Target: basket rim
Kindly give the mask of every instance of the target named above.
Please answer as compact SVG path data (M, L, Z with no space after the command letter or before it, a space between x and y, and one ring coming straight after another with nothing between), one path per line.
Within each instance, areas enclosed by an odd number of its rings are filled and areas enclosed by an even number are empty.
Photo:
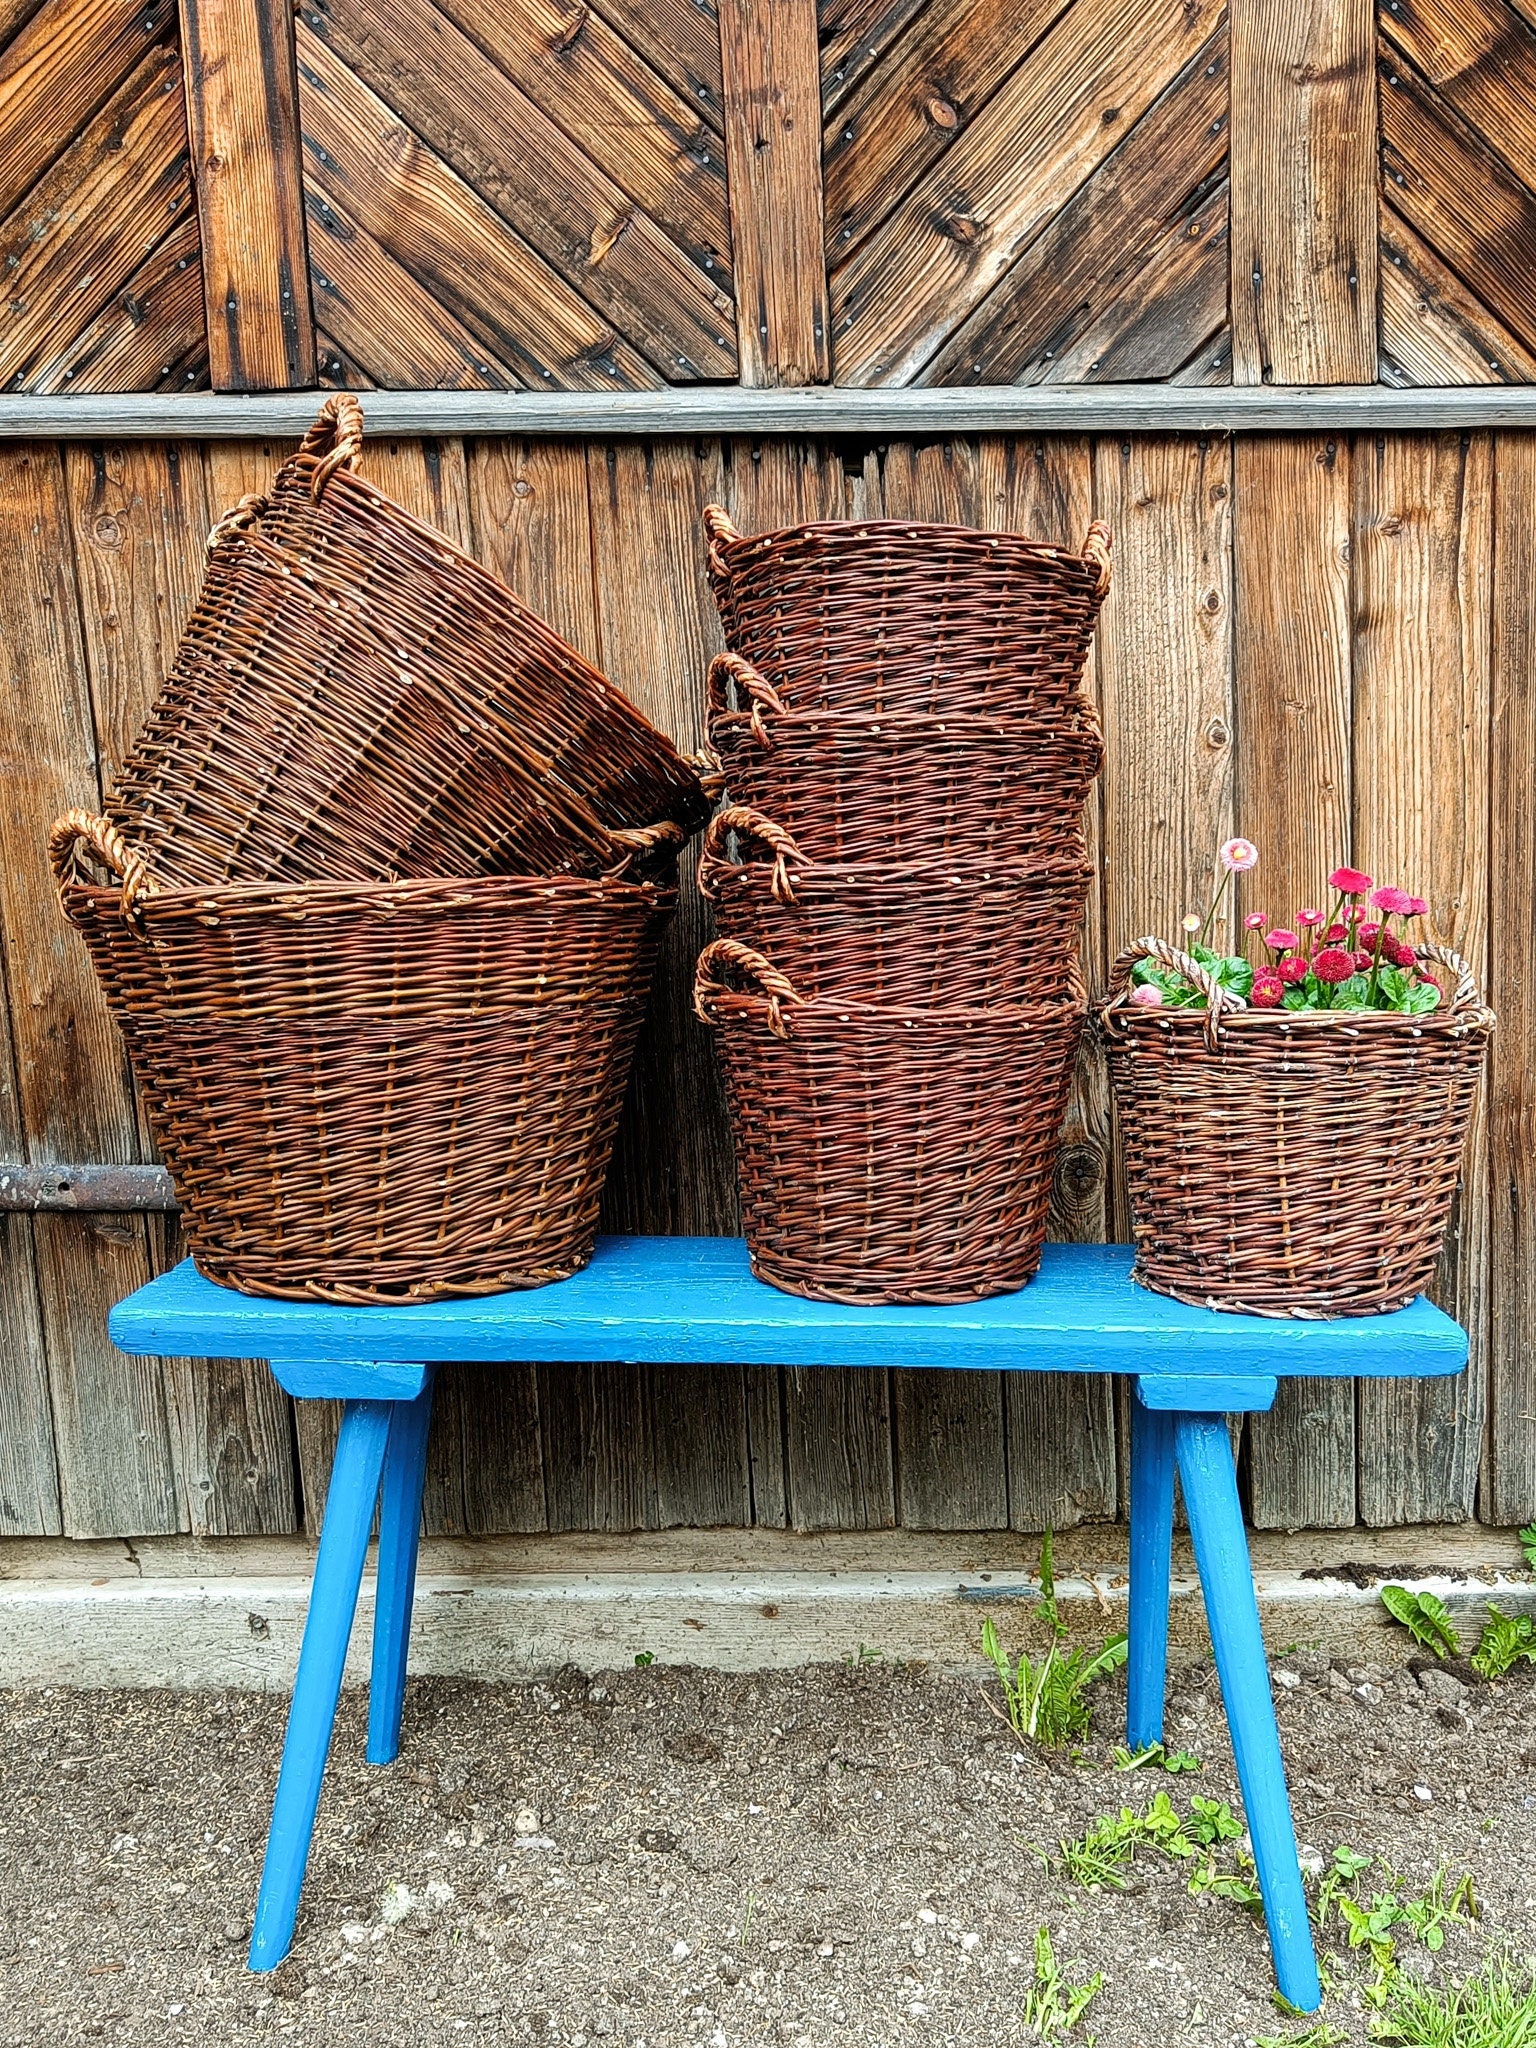
M1234 1030L1278 1031L1333 1029L1355 1036L1362 1025L1376 1031L1389 1027L1402 1028L1412 1035L1422 1035L1426 1029L1451 1030L1453 1036L1475 1031L1490 1032L1497 1026L1496 1014L1489 1008L1457 1010L1447 1005L1418 1015L1386 1010L1290 1011L1275 1009L1223 1010L1219 1021L1222 1035ZM1116 998L1099 997L1092 1003L1093 1014L1108 1032L1194 1030L1206 1037L1207 1009L1192 1006L1154 1009L1127 1004Z
M733 567L738 566L750 550L780 549L819 542L863 542L886 539L919 539L930 545L957 543L974 552L994 554L999 550L1097 579L1100 569L1092 556L1007 529L989 529L952 523L881 519L808 521L719 540L714 544Z

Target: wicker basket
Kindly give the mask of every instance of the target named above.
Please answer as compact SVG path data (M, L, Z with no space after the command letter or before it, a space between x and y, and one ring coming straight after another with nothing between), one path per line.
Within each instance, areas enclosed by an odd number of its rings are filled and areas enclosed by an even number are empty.
M755 1274L783 1291L845 1302L946 1303L1010 1292L1026 1284L1038 1269L1062 1118L1083 1018L1081 999L1003 1013L884 1008L806 999L754 948L719 939L701 954L694 989L697 1014L716 1026L732 1126L747 1241Z
M1080 982L1079 939L1092 868L1069 854L1052 862L995 862L807 864L796 842L774 822L750 807L731 806L717 813L707 833L697 876L702 892L713 901L719 932L767 955L803 996L919 1009L1008 1010L1066 999ZM721 851L732 836L739 852L761 849L766 858L727 861Z
M1109 587L1109 532L1100 521L1091 525L1080 556L1006 533L900 522L824 522L743 538L718 505L705 510L710 578L729 646L764 675L786 712L829 711L875 714L984 714L1008 720L1034 716L1079 689L1099 607Z
M566 1278L590 1258L601 1192L662 924L676 899L661 883L575 878L161 891L105 821L76 813L58 821L51 842L65 912L83 933L126 1042L153 1133L177 1187L192 1255L209 1277L249 1293L360 1304L486 1293ZM115 874L111 887L84 878L89 855Z
M772 687L740 655L717 656L709 674L710 743L733 801L757 807L781 822L810 859L836 862L878 843L889 859L905 861L1052 857L1084 847L1082 803L1102 764L1104 746L1093 701L1079 694L1027 721L954 713L881 716L869 713L785 712Z
M1463 1145L1494 1019L1462 960L1436 945L1421 948L1420 960L1449 968L1456 984L1448 1006L1428 1014L1255 1011L1217 987L1197 961L1150 938L1125 951L1115 963L1109 999L1099 1011L1124 1143L1136 1240L1136 1277L1147 1287L1194 1304L1261 1315L1321 1318L1386 1312L1412 1301L1433 1279L1459 1175ZM1128 1002L1130 969L1144 956L1174 968L1207 994L1207 1011L1147 1008Z
M478 566L349 473L361 441L361 414L349 394L335 394L266 499L247 498L213 530L205 585L159 698L105 801L110 820L168 884L190 886L235 881L369 880L487 872L604 871L660 838L677 842L708 813L696 773L605 679Z

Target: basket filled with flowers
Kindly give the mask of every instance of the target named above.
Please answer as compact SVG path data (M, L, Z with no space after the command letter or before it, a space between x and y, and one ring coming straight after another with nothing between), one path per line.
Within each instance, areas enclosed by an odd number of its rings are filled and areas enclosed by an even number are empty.
M1288 922L1255 912L1243 919L1243 950L1223 955L1207 943L1230 878L1258 864L1253 843L1234 838L1221 849L1211 907L1185 919L1183 946L1145 937L1118 956L1099 1016L1125 1149L1136 1244L1136 1277L1147 1287L1199 1305L1273 1316L1327 1317L1385 1312L1411 1301L1433 1277L1458 1180L1464 1142L1494 1020L1469 968L1454 952L1418 936L1429 913L1426 901L1347 866L1331 873L1332 909L1303 908Z

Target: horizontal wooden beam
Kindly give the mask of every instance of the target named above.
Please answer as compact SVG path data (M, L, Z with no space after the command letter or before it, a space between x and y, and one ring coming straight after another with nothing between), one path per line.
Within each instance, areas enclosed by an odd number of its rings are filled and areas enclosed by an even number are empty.
M0 1160L0 1213L79 1212L111 1213L170 1212L178 1207L169 1173L164 1168L140 1165L78 1164L35 1165Z
M832 388L774 389L710 386L592 394L455 391L377 391L360 393L370 431L396 436L473 435L616 437L639 435L799 436L808 435L927 439L955 433L1360 433L1536 427L1536 385L1405 389L1385 386L1189 387L1151 384L870 390ZM294 392L247 397L226 394L0 396L0 439L252 439L298 435L312 421L318 401L314 393Z

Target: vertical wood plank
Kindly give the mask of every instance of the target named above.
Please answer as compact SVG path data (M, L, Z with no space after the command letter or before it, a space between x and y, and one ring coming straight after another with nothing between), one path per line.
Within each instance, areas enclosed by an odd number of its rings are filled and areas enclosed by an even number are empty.
M279 0L180 0L189 131L201 234L211 380L215 390L252 391L312 386L316 381L316 357L304 220L292 7Z
M121 1047L97 990L84 948L60 916L43 845L49 821L66 806L98 807L100 792L62 467L57 449L23 444L0 454L0 552L9 567L0 584L0 914L12 1018L21 1120L32 1159L132 1161L140 1149ZM33 1222L66 1534L171 1533L184 1526L174 1430L160 1362L124 1358L106 1340L106 1314L112 1303L150 1277L143 1221L42 1215Z
M1235 578L1237 706L1241 764L1236 823L1260 849L1260 861L1238 903L1277 918L1318 900L1330 870L1351 853L1351 472L1348 446L1323 438L1276 436L1237 441L1235 448ZM1273 1411L1249 1420L1251 1514L1259 1527L1349 1526L1355 1519L1355 1395L1349 1382L1311 1387L1284 1381Z
M45 1357L45 1341L30 1218L8 1214L0 1220L0 1535L55 1535L63 1533ZM20 1114L8 995L4 975L4 947L0 944L0 1157L21 1161L26 1155Z
M1490 893L1491 999L1500 1020L1493 1043L1490 1112L1489 1464L1481 1505L1484 1518L1505 1525L1536 1519L1536 1405L1531 1366L1536 1307L1536 1060L1536 942L1531 907L1536 898L1536 812L1531 799L1531 764L1536 758L1536 436L1501 434L1496 444Z
M897 1524L889 1374L876 1368L786 1368L784 1394L791 1526L801 1531L888 1528Z
M1396 883L1430 899L1429 930L1467 959L1485 989L1488 975L1490 635L1493 476L1491 438L1445 435L1384 437L1355 448L1354 855L1379 883ZM1489 1263L1486 1101L1480 1097L1469 1134L1462 1183L1434 1297L1470 1332L1471 1354L1468 1375L1446 1382L1361 1381L1359 1388L1359 1515L1370 1525L1465 1520L1474 1510L1485 1413Z
M1233 382L1368 383L1377 375L1378 175L1374 0L1231 0L1231 289Z
M718 0L724 95L724 130L734 256L740 382L751 385L804 385L830 378L830 323L823 243L821 105L815 0Z

